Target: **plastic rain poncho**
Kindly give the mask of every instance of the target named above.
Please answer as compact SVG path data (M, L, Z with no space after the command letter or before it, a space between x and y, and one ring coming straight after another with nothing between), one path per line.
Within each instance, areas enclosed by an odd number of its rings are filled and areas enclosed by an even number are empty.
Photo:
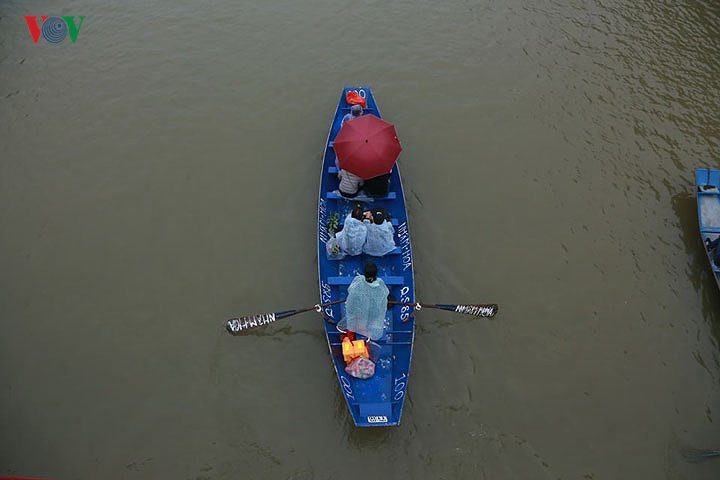
M366 222L367 228L367 235L365 244L363 247L363 252L369 255L376 256L383 256L394 249L396 247L394 241L394 230L390 221L385 220L382 224L378 225L374 223L370 223Z
M343 325L349 330L365 336L373 340L379 340L384 335L384 326L389 290L382 279L376 279L373 283L368 283L363 275L357 275L348 288L348 296L346 302L346 310Z
M353 218L351 214L348 214L345 220L343 228L341 231L336 233L336 238L341 249L349 255L359 255L363 250L363 245L365 244L367 235L367 225L361 221Z

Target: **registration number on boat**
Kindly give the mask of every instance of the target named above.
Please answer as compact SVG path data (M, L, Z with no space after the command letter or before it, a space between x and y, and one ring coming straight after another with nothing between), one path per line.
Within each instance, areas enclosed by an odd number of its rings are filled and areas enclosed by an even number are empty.
M388 421L387 416L368 416L367 418L369 423L387 423Z

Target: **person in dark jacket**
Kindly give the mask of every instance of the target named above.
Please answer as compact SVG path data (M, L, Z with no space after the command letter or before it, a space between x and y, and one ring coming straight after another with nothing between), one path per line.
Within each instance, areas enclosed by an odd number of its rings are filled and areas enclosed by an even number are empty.
M373 197L383 197L388 195L390 178L390 173L364 180L363 189L368 196Z

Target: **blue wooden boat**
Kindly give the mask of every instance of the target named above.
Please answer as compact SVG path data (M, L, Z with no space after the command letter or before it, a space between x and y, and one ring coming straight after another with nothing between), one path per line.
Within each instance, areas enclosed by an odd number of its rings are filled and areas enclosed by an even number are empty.
M701 238L705 247L708 242L712 242L720 237L720 170L712 169L695 169L695 175L696 193L698 212L698 219ZM719 288L720 288L720 267L715 263L720 263L720 258L716 261L717 255L720 254L720 244L716 250L707 252L710 265L714 276Z
M392 168L389 193L385 197L371 198L361 195L351 200L344 199L338 192L338 180L333 141L340 129L342 117L351 109L345 100L347 91L354 90L368 102L364 113L381 117L370 87L345 87L342 92L332 120L323 158L318 205L318 272L321 304L347 298L347 288L355 276L362 273L366 262L371 261L377 265L380 278L384 280L395 300L405 302L415 302L412 253L403 190L397 164ZM415 327L411 307L396 306L388 310L384 336L372 344L373 356L376 361L375 375L368 379L356 379L345 372L346 363L343 358L339 331L336 324L343 316L344 302L324 309L324 325L332 362L349 411L356 426L396 426L400 424L409 379ZM395 243L397 248L383 257L360 256L348 256L340 260L327 259L326 243L330 237L327 227L328 222L335 212L343 220L358 200L369 207L380 207L389 211L395 230Z

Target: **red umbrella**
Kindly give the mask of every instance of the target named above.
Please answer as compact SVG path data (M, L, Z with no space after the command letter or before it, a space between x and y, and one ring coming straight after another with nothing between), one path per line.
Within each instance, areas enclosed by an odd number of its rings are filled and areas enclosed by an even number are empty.
M362 178L367 179L390 173L395 162L402 148L393 125L371 114L368 114L346 122L334 140L333 147L337 155L340 167Z

